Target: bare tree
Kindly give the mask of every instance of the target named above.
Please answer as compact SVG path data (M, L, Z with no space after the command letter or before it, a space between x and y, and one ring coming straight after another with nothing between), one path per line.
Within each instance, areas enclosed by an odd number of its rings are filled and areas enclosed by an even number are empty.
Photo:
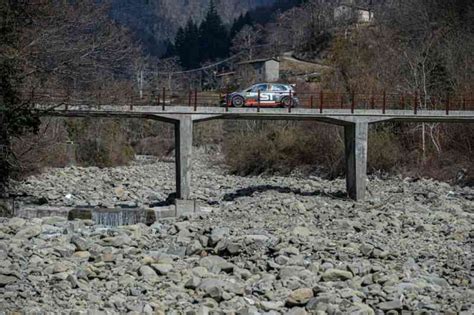
M242 58L244 60L250 60L255 57L255 53L256 47L259 42L262 38L263 33L260 25L256 25L258 26L253 26L245 25L242 29L234 38L232 42L231 51L235 53L239 53L243 51Z

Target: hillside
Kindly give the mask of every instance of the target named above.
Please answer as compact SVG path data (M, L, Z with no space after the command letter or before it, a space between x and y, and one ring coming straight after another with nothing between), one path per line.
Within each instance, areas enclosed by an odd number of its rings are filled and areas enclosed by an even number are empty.
M164 42L170 38L174 38L177 29L185 24L190 17L196 21L201 21L207 11L209 0L116 0L111 3L111 17L120 24L131 29L137 39L139 39L149 54L156 55L162 52ZM273 0L217 0L215 2L219 13L225 22L229 23L241 14L260 6L268 6L276 2Z

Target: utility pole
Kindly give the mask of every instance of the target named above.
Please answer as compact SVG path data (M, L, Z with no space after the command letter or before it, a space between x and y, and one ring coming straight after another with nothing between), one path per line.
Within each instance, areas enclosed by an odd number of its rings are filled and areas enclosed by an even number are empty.
M144 81L143 76L143 70L142 67L139 71L138 69L137 78L137 83L139 91L140 99L144 98L143 97L143 85Z

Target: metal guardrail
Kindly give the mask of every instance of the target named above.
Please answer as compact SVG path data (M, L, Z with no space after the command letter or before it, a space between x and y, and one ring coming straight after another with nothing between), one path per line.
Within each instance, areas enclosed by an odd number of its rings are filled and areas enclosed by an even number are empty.
M200 107L213 107L218 106L225 107L227 112L232 105L228 98L229 93L220 91L174 90L165 89L150 91L144 91L140 93L114 90L103 90L75 93L65 90L50 90L38 91L27 95L27 100L38 104L45 103L64 107L67 111L69 106L79 105L92 107L100 109L100 105L107 105L128 106L132 112L135 106L158 106L164 112L168 106L185 106L192 107L195 111ZM349 109L353 113L359 109L366 109L381 110L384 115L387 110L412 110L415 115L421 110L443 110L448 116L451 111L474 111L474 97L463 95L432 96L426 97L416 92L412 93L388 93L384 91L380 93L342 93L322 90L317 92L305 91L299 91L292 96L289 92L290 103L287 107L290 113L293 106L293 96L299 99L298 107L315 109L322 113L329 109ZM259 94L252 102L257 112L268 106L274 107L275 103L270 105L262 101Z

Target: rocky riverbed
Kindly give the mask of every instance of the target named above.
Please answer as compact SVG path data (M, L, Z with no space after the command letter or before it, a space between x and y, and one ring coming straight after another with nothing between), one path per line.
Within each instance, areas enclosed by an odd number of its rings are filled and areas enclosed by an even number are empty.
M198 215L160 221L150 226L142 224L118 227L99 226L88 220L67 221L59 217L28 219L15 218L0 220L0 313L19 311L26 313L43 312L101 311L111 313L160 314L472 314L474 297L472 264L474 200L474 190L428 180L394 179L371 179L367 201L354 202L344 197L344 180L327 181L314 177L240 177L227 175L217 166L200 158L193 165L194 197L212 211ZM111 207L123 204L146 206L163 201L174 189L174 168L172 163L155 162L109 169L87 168L53 169L17 184L16 191L30 196L30 201L59 206L86 205Z

